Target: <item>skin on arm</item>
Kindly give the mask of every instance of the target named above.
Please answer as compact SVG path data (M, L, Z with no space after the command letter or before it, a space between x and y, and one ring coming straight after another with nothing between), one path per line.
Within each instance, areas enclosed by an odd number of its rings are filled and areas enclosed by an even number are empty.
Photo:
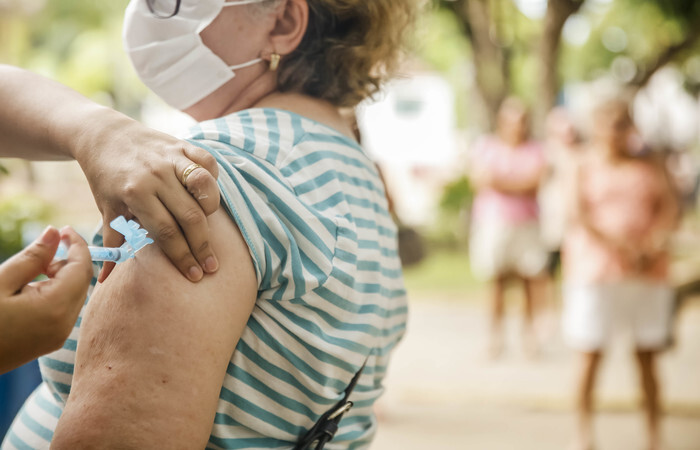
M119 265L104 284L97 288L84 314L70 397L57 427L52 444L54 449L97 448L141 449L146 448L186 449L204 448L210 435L220 391L229 361L255 304L257 284L253 262L239 230L223 211L219 210L208 218L213 247L219 256L221 269L195 285L182 278L157 246L147 246L134 259Z
M579 223L600 242L608 247L628 256L632 250L629 243L618 240L611 237L604 233L595 226L591 218L590 206L583 192L583 187L585 183L585 175L587 170L596 170L589 164L584 163L584 165L578 167L576 174L576 180L573 184L573 197L575 208L572 214L572 220Z
M82 307L92 276L92 265L86 243L75 231L66 228L60 232L49 226L38 240L0 266L0 374L11 370L37 357L60 348L72 330ZM68 258L63 261L52 261L61 238L68 246ZM49 279L28 284L43 272Z
M491 186L497 190L508 194L519 195L534 194L537 190L545 173L544 166L525 177L521 174L517 177L503 177L493 176L491 179Z
M532 170L525 174L519 173L515 176L498 174L489 160L478 153L483 153L488 151L482 144L478 144L475 150L476 156L473 161L471 169L469 173L469 177L472 184L477 190L488 188L507 194L518 195L534 194L537 190L546 172L546 168L545 164L541 164L536 170Z
M470 178L476 189L491 188L503 193L517 195L532 194L536 192L544 174L544 170L539 170L527 177L520 176L516 178L510 177L500 177L496 174L490 172L484 168L478 168L471 172Z
M653 222L649 233L650 237L645 243L643 251L649 256L653 256L664 251L667 247L668 241L677 227L681 218L679 195L675 188L667 169L664 163L660 162L656 164L657 180L659 191L654 207Z
M214 159L209 153L188 143L148 128L122 114L93 102L63 85L28 71L0 64L0 139L3 157L16 157L31 160L77 160L86 176L105 223L104 240L106 245L116 247L122 243L122 236L107 225L119 215L138 219L179 270L193 281L201 279L203 272L212 273L218 267L210 244L205 217L218 209L219 194L216 182L218 168ZM185 169L194 162L204 167L191 173L184 188L180 179ZM104 280L114 266L107 263L99 279Z

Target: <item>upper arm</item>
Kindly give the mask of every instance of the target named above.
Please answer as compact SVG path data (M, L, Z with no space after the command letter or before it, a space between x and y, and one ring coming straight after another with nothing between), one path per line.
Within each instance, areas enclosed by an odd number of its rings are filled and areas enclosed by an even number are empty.
M183 277L156 246L147 246L136 258L118 266L103 285L96 289L83 318L71 393L55 434L53 444L55 448L115 447L124 448L202 448L206 445L213 423L221 387L229 361L254 306L257 290L255 271L246 245L239 230L223 211L219 210L208 218L214 248L219 258L220 270L193 284Z
M659 170L660 188L659 213L655 217L662 227L667 227L669 231L675 228L680 220L681 216L680 194L676 188L669 171L665 164L660 164Z

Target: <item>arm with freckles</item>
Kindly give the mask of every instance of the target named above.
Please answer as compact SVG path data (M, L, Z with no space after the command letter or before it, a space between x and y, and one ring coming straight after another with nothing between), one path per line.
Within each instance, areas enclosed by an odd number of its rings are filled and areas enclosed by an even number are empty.
M183 279L157 246L147 246L135 258L118 266L103 285L96 289L83 318L71 394L57 427L52 445L53 449L99 448L140 449L153 448L182 449L205 448L212 427L220 391L228 364L253 308L258 290L253 262L239 230L223 211L219 210L208 218L213 247L219 256L221 269L195 285Z

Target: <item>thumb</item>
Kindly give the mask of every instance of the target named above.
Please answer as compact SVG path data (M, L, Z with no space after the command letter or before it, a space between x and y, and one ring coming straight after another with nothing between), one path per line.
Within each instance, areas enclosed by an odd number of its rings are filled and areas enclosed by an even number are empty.
M19 253L15 255L0 266L0 291L7 295L11 295L17 292L36 277L44 272L51 262L55 254L60 241L60 235L58 230L52 227L47 227L39 238Z

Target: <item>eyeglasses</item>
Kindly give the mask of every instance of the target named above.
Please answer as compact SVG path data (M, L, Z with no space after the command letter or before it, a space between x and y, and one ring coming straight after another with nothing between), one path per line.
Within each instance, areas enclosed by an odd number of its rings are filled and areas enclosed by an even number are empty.
M181 0L146 0L149 9L153 15L159 18L165 19L170 18L178 14L180 6Z

